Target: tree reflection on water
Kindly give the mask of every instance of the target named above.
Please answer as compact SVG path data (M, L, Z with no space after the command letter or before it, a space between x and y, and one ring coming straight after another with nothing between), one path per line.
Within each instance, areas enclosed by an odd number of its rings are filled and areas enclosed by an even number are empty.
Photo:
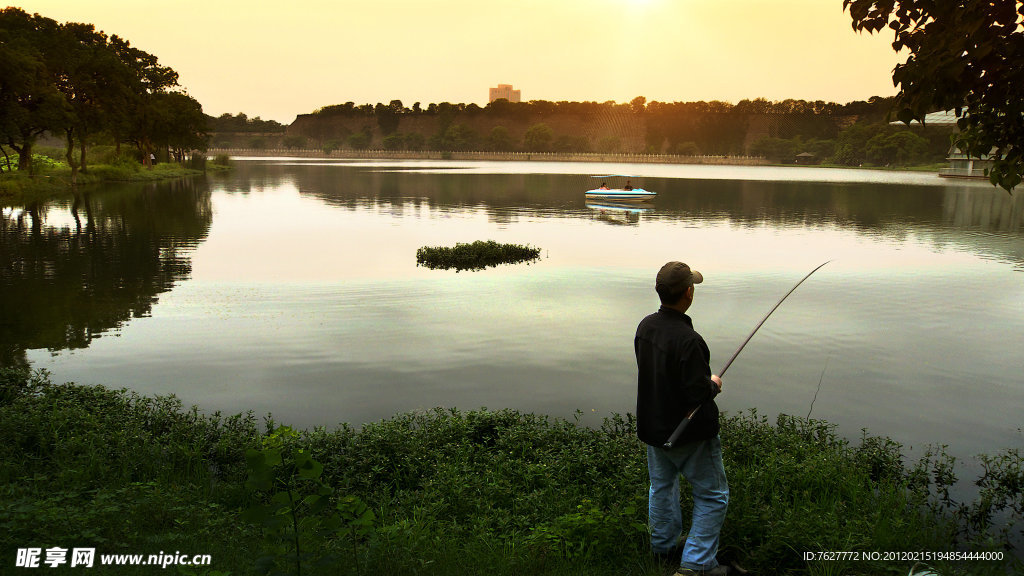
M0 283L4 287L0 304L0 366L27 366L25 350L41 348L53 350L86 348L91 340L133 318L148 315L158 296L191 274L190 251L207 236L212 219L209 187L202 180L188 179L157 184L121 186L100 191L80 192L64 205L39 203L15 209L5 209L0 217Z

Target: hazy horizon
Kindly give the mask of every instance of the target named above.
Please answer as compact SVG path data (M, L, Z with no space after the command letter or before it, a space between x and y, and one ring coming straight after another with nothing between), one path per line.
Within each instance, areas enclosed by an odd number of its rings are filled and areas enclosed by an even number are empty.
M820 100L842 103L895 94L890 72L903 57L893 52L889 33L872 36L855 33L840 0L554 0L495 5L464 0L380 0L376 2L301 0L285 6L229 0L142 4L116 0L35 0L12 5L61 22L86 22L109 34L117 34L179 72L181 87L199 101L210 116L241 113L289 124L299 114L350 101L360 104L401 100L405 105L447 102L486 105L489 87L507 83L522 91L522 100L627 102L640 95L651 101L737 101L754 98Z

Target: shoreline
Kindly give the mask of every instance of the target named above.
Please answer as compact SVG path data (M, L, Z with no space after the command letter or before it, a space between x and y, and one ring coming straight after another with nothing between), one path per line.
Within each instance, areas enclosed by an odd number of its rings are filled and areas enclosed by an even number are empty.
M79 173L79 181L73 185L70 181L70 171L66 169L49 171L40 174L22 175L17 172L0 174L0 207L10 207L45 201L70 195L81 189L89 189L106 184L124 184L160 181L200 176L206 171L183 167L173 162L158 165L152 169L142 169L131 171L126 179L119 173L116 178L109 175L110 169L109 165L95 165L90 167L91 172Z
M349 159L442 160L523 161L671 164L692 164L766 166L773 165L766 158L743 156L689 156L654 154L571 153L547 152L420 151L400 150L336 150L329 152L316 149L257 149L235 148L211 148L206 153L209 158L223 153L232 156L257 157L281 157Z
M763 157L743 156L693 156L662 154L526 152L496 152L468 151L459 152L394 150L336 150L329 152L316 149L291 149L211 148L206 153L209 159L219 155L247 158L303 158L349 160L419 160L568 162L612 163L633 164L748 166L893 171L932 172L938 174L948 165L944 163L904 166L850 166L823 162L816 164L787 164L772 162Z

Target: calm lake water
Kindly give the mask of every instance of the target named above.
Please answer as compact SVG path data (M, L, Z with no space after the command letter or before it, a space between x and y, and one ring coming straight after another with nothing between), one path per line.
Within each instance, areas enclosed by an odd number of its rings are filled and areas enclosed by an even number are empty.
M1020 352L1024 323L1024 202L984 183L942 180L933 174L794 168L536 163L392 161L360 162L239 159L232 174L195 181L118 187L91 193L76 202L3 210L0 360L48 369L57 381L125 387L147 394L175 394L207 411L253 411L299 427L359 424L429 407L512 408L570 418L581 409L585 423L634 409L636 370L631 341L639 319L657 308L653 277L664 261L683 260L705 274L690 315L710 346L716 372L771 306L813 267L830 260L780 307L728 371L720 404L723 410L806 415L835 422L843 435L882 434L915 448L944 443L959 457L1023 445L1024 370ZM543 256L537 263L458 273L416 267L416 248L488 239L538 246ZM658 196L655 202L632 211L588 205L582 198L595 173L628 173Z

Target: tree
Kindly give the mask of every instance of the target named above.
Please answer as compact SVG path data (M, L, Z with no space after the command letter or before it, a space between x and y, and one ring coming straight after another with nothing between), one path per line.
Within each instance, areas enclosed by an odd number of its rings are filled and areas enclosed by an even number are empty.
M464 124L460 123L450 125L441 138L441 149L451 151L464 151L474 149L478 139L476 133L470 128Z
M838 164L850 166L858 166L867 161L865 150L866 150L867 142L877 135L886 132L887 125L858 123L850 126L840 133L837 138L834 154L831 161Z
M7 145L19 154L18 171L31 171L31 153L35 141L43 132L62 130L70 112L51 71L57 63L53 59L53 52L50 48L57 36L59 28L55 21L35 15L31 16L17 8L0 9L0 73L0 124L0 133Z
M575 143L572 137L563 134L555 139L552 145L552 149L554 152L565 153L574 151Z
M816 158L823 160L831 158L835 154L836 146L836 141L833 139L819 139L811 138L804 143L804 151L814 154Z
M119 142L123 135L134 143L142 155L144 164L148 164L161 130L167 126L165 111L160 109L160 104L164 101L158 94L166 94L170 88L177 86L178 75L173 69L159 64L157 57L132 47L128 41L115 35L110 37L110 47L131 72L126 106L121 117L122 121L112 123Z
M928 141L924 138L905 129L886 134L880 133L869 139L866 144L865 153L869 162L878 165L892 165L905 166L923 162L928 156Z
M184 93L179 92L157 93L154 100L161 112L159 117L161 124L157 126L155 138L159 144L168 148L179 162L183 161L185 155L193 150L205 150L208 143L206 116L203 112L201 104L193 98Z
M540 123L532 126L527 130L524 136L524 145L527 150L533 152L546 152L550 150L551 144L554 138L554 131L546 124Z
M395 133L384 137L382 140L382 145L385 150L399 150L403 148L405 144L405 139L403 134Z
M769 137L762 137L753 143L750 148L750 154L754 156L762 156L773 162L792 163L796 154L799 153L798 142L793 140Z
M340 149L341 143L336 139L332 139L323 144L322 151L326 154L330 154L336 150Z
M694 142L689 141L676 144L673 153L678 155L689 156L697 156L701 154L700 147Z
M213 132L249 132L272 133L283 133L287 130L285 126L273 120L262 120L259 116L249 119L246 114L240 112L234 116L229 113L225 113L217 117L207 116L207 124Z
M907 60L893 69L893 83L900 88L895 104L896 117L902 121L922 120L928 112L955 109L960 131L954 137L955 145L972 157L991 155L995 162L989 176L992 183L1010 191L1020 182L1024 173L1024 101L1019 91L1024 81L1024 29L1016 22L1024 12L1024 6L1013 0L953 0L946 2L927 0L844 0L844 10L849 9L854 30L875 33L887 27L894 31L893 47L897 52L905 48L909 53Z
M621 150L621 139L615 136L605 136L598 141L597 148L598 152L605 153L619 153Z
M67 146L66 160L71 170L71 182L76 183L78 170L86 171L86 139L103 128L116 115L129 95L127 88L130 84L130 71L109 47L106 35L95 30L92 24L68 23L61 26L50 47L51 59L56 62L51 68L56 87L65 98L67 113L63 127ZM74 150L76 140L79 147L79 159L75 161Z
M489 149L502 152L512 150L513 144L511 136L507 128L499 125L492 128L487 140L487 144Z
M404 147L408 150L421 150L425 144L425 137L420 132L412 132L404 135L403 140Z
M347 140L350 147L354 149L361 150L367 149L371 142L371 136L365 131L360 131L350 135Z
M378 124L381 129L382 135L386 136L395 133L400 123L401 115L405 110L400 100L392 100L389 105L378 103L374 108L374 112Z
M290 136L286 136L282 141L282 145L288 149L301 149L307 147L307 138L300 135L292 135Z

